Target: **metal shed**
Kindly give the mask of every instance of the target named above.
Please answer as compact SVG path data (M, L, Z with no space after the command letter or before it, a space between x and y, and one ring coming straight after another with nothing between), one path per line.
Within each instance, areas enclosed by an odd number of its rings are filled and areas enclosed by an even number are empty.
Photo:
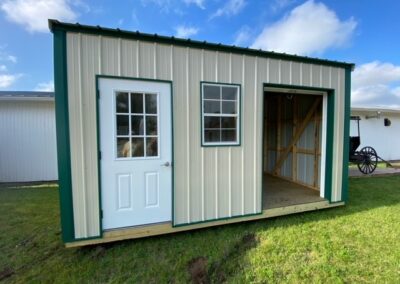
M50 19L49 26L54 35L55 83L58 156L63 239L68 247L162 234L344 205L347 199L347 184L348 142L350 107L350 81L353 64L182 39L76 24L63 23Z
M0 183L46 181L52 181L57 180L57 160L54 92L18 91L0 91Z

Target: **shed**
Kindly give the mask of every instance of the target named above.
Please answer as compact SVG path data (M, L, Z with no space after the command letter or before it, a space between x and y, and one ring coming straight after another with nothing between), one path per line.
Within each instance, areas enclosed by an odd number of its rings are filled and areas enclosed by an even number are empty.
M0 182L21 182L44 181L52 181L57 180L57 160L56 137L54 92L36 92L28 91L24 92L12 91L0 91Z
M391 108L369 107L355 107L351 109L351 115L360 117L359 125L360 129L361 143L359 149L366 146L370 146L374 148L379 156L385 160L390 161L400 161L400 148L395 146L400 145L400 109ZM357 124L355 123L350 123L350 136L358 135Z
M347 170L350 108L350 81L353 64L210 43L86 25L63 23L50 19L50 28L54 35L55 83L58 155L63 239L67 246L77 246L170 233L344 205L347 199L348 174Z

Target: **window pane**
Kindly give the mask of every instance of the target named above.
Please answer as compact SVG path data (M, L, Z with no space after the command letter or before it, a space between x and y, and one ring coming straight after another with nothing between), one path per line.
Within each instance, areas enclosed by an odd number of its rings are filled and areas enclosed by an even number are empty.
M132 115L131 118L131 135L144 135L144 117L141 115Z
M214 117L204 116L204 128L221 128L220 117Z
M157 135L157 116L146 116L146 135Z
M222 104L222 113L227 114L236 114L236 102L227 101L223 101Z
M117 138L117 158L130 157L130 149L129 138Z
M146 144L147 142L146 151L146 155L149 156L158 156L158 138L154 137L150 137L152 138L146 138Z
M219 114L220 112L220 106L221 102L219 101L209 101L205 100L204 103L204 113L212 113Z
M204 141L207 142L220 142L220 130L205 130L204 133Z
M155 94L147 94L146 93L145 98L146 113L151 114L156 114L157 112L157 95Z
M132 138L132 157L143 157L144 155L144 138Z
M116 96L116 112L119 113L127 113L129 112L128 101L128 93L118 92Z
M116 125L117 131L117 135L129 135L129 115L117 115Z
M220 99L220 87L218 86L204 85L203 97L205 99Z
M236 130L221 130L221 141L226 142L236 142Z
M222 117L221 120L221 126L222 124L221 128L236 128L236 122L237 118L235 117Z
M139 93L131 93L131 113L143 113L143 94Z
M227 100L237 100L237 94L238 88L236 87L222 87L222 99Z

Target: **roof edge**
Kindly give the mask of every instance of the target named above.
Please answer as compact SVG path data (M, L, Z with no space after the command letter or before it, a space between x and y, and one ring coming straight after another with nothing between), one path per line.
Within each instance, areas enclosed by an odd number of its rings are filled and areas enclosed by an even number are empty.
M129 31L125 30L108 28L98 26L82 25L78 23L75 24L63 22L53 19L49 19L48 22L49 28L51 32L58 30L81 33L127 38L131 39L161 43L196 48L204 49L257 56L301 62L323 65L345 68L353 71L355 67L355 63L350 63L316 58L269 51L265 51L260 49L245 48L232 45L226 45L219 43L210 43L206 41L202 41L164 36L154 34L142 33L138 31Z

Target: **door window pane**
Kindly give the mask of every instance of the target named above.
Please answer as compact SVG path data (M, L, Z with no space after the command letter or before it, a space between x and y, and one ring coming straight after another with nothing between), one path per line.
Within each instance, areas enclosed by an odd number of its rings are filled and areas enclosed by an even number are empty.
M120 158L130 157L130 147L129 138L117 138L117 157Z
M157 135L157 116L146 116L146 135Z
M146 156L150 157L157 156L158 156L158 138L156 137L149 137L151 138L146 138Z
M116 120L117 128L117 135L129 135L129 116L127 115L117 115L117 122Z
M157 94L147 94L145 95L145 99L146 113L149 114L156 114L157 112Z
M144 155L144 138L132 138L132 144L131 142L132 148L132 157L143 157Z
M131 108L130 112L133 113L143 113L143 94L141 93L131 93Z
M144 116L142 115L132 115L131 118L131 135L144 135Z
M122 92L118 92L116 96L116 112L119 113L128 113L129 111L129 102L128 93Z

